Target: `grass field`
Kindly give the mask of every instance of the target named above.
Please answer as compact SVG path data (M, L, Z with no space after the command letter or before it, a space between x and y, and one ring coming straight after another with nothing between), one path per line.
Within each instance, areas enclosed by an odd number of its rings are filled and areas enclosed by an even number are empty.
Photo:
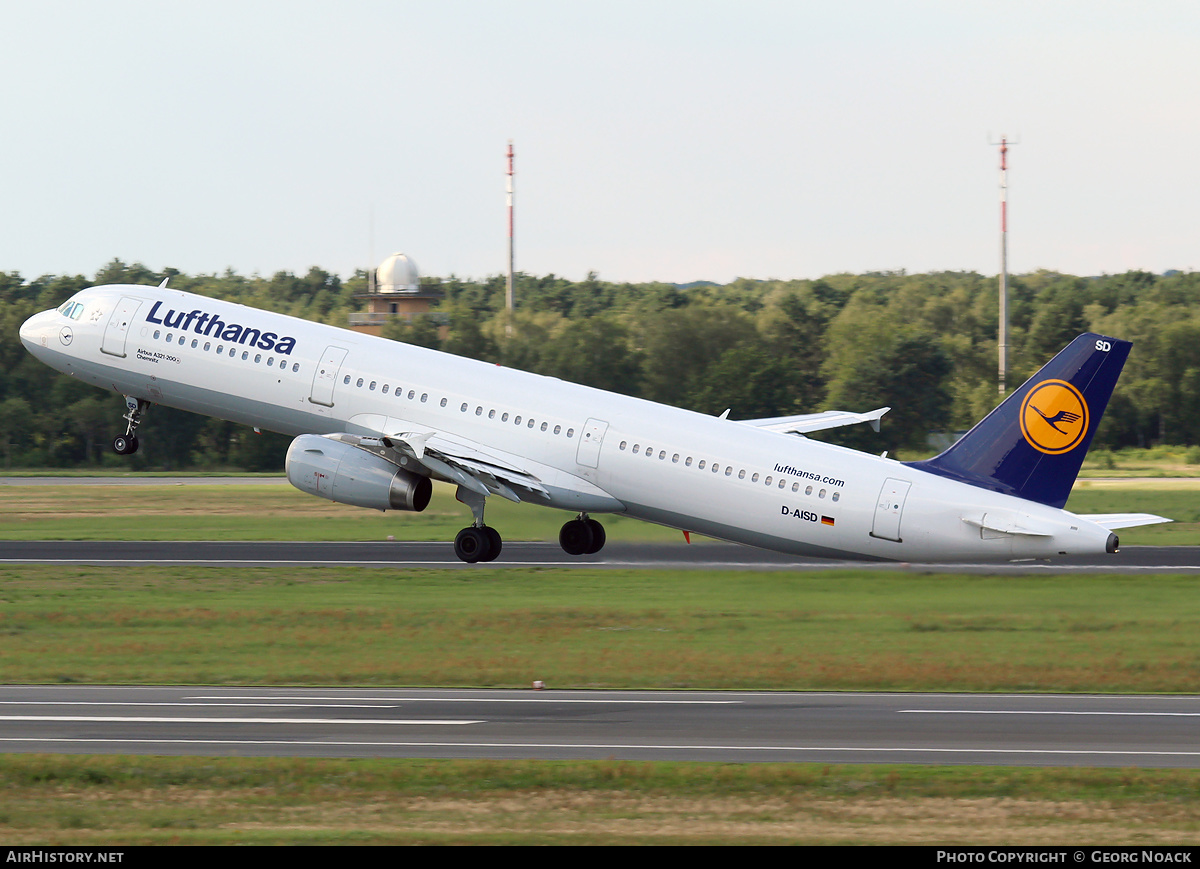
M0 539L279 540L326 540L339 541L399 539L417 541L452 541L457 531L471 522L470 510L455 500L452 486L437 484L431 505L422 513L382 512L341 505L310 496L287 485L212 485L199 478L194 483L138 486L71 485L44 487L0 486ZM488 522L502 529L507 540L557 540L559 529L571 514L492 498L487 505ZM683 540L679 532L620 516L607 516L604 524L612 540Z
M6 682L394 685L526 687L535 679L555 688L1189 692L1200 683L1200 578L1161 576L975 576L867 571L783 572L496 569L216 568L7 566L0 569L0 672Z
M61 756L0 756L0 834L6 845L307 844L851 844L1194 845L1200 823L1197 775L1189 771L1164 771L843 765L508 761L417 761Z
M381 512L350 507L314 498L286 485L216 485L199 478L185 484L124 486L120 485L0 486L0 539L138 540L375 540L448 541L471 520L469 510L454 499L452 487L438 484L431 505L423 513ZM1080 479L1066 507L1078 513L1151 512L1175 520L1169 524L1121 530L1120 535L1124 545L1200 545L1200 478L1164 478L1156 479ZM557 540L558 530L570 514L492 498L488 504L488 520L510 540ZM680 532L618 515L601 516L610 540L683 542Z
M1173 576L993 577L854 571L772 573L518 569L499 566L454 570L0 567L0 678L9 683L97 682L130 683L457 685L587 687L1136 692L1194 692L1200 681L1200 578ZM309 760L0 755L0 840L10 844L301 843L616 843L1191 844L1200 829L1200 772L1148 770L1016 769L973 767ZM319 501L282 486L187 486L0 487L0 535L7 539L451 539L467 512L443 488L424 515L376 514ZM1080 481L1069 507L1080 512L1152 511L1178 519L1177 524L1121 532L1124 543L1200 543L1200 480ZM499 502L488 513L511 539L554 539L565 514ZM679 533L613 516L605 522L613 539L679 539Z

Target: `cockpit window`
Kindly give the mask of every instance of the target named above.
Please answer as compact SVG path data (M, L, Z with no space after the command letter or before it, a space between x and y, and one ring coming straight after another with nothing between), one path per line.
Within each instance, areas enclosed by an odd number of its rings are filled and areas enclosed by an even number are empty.
M60 314L74 320L79 320L84 310L83 303L73 300L69 300L58 309Z

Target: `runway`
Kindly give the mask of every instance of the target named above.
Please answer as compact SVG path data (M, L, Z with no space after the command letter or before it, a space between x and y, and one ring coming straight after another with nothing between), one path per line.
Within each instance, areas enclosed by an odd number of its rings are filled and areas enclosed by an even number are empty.
M0 752L351 757L601 759L761 762L968 764L1041 766L1200 767L1200 697L799 693L735 693L401 689L109 687L77 686L0 687ZM1200 547L1132 547L1109 557L990 565L905 565L800 559L729 544L666 544L612 543L596 556L568 558L556 544L509 542L497 562L474 568L583 567L591 569L892 570L1030 574L1067 572L1186 573L1200 569ZM346 565L382 569L430 568L465 569L448 542L284 543L263 542L0 541L0 563L46 564L252 566Z
M1111 555L1080 556L1050 561L1023 561L994 564L921 564L839 561L783 555L734 544L713 543L679 544L612 542L594 556L567 556L555 542L506 542L499 560L485 565L468 565L455 558L451 542L287 542L151 541L4 541L0 543L0 564L147 565L276 567L314 565L390 568L500 569L538 567L624 569L832 570L837 569L905 570L988 574L1089 573L1188 573L1200 571L1200 547L1129 547Z
M1200 719L1200 697L805 693L732 693L496 690L45 686L0 688L0 751L129 754L354 757L600 759L748 762L892 763L1193 768L1200 766L1200 746L1195 737Z

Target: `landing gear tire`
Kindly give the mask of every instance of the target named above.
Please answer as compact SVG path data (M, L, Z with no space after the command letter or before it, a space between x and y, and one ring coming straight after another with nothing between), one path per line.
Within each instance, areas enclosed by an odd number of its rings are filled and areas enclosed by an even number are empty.
M596 520L590 518L585 520L592 533L592 543L585 554L596 554L603 548L606 542L606 534L603 525Z
M120 455L128 455L136 452L138 448L138 439L134 436L119 436L115 438L112 445L114 452Z
M499 555L502 548L502 540L500 534L492 528L471 526L460 531L456 537L454 544L455 554L461 560L467 563L489 562L494 560Z
M486 557L480 559L482 561L490 562L495 560L501 552L503 546L501 535L493 528L485 525L482 529L488 538L489 542L489 550Z
M572 555L595 554L605 545L606 535L602 525L598 521L588 518L577 518L564 524L560 530L559 541L561 548L568 554Z

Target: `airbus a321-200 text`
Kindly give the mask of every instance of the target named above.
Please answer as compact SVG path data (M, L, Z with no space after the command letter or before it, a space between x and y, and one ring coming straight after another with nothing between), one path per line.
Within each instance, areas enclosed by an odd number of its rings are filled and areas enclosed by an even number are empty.
M126 433L113 441L118 454L137 450L137 429L151 405L165 405L293 436L285 461L289 482L306 493L365 509L422 511L430 500L433 479L450 483L474 517L453 543L458 557L467 562L493 561L502 551L501 534L485 523L485 503L492 496L570 511L558 542L571 555L596 553L606 542L597 514L621 514L698 534L796 555L909 562L998 561L1117 551L1116 529L1168 520L1148 514L1077 515L1062 509L1131 347L1127 341L1094 334L1082 334L945 452L926 461L902 462L810 440L807 432L858 423L878 424L888 407L862 413L836 411L741 421L714 417L172 289L162 286L108 285L81 290L58 308L31 316L20 329L21 341L35 357L61 372L126 397Z

